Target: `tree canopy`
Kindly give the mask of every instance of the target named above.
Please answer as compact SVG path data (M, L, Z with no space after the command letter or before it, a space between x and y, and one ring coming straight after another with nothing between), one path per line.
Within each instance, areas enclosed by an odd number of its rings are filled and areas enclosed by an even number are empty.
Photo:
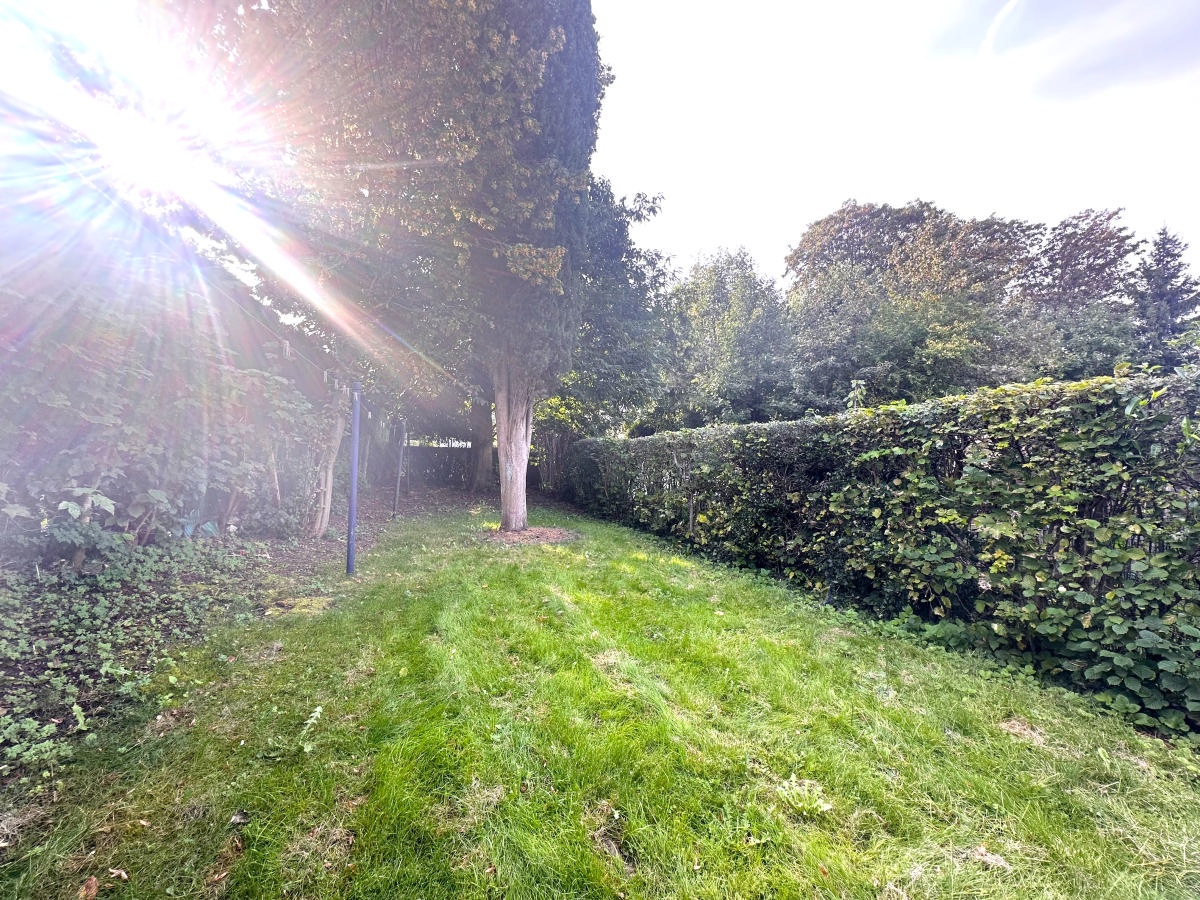
M579 276L587 245L590 166L606 73L600 63L589 1L480 0L469 3L415 2L402 4L292 0L236 17L235 66L245 77L280 76L284 83L265 86L284 141L295 148L297 183L274 188L291 192L314 224L350 244L349 255L365 255L404 272L408 290L365 298L384 317L430 339L443 361L493 394L500 455L503 528L519 529L525 526L525 481L535 397L565 370L579 330L584 298ZM420 292L428 304L417 308L405 301Z

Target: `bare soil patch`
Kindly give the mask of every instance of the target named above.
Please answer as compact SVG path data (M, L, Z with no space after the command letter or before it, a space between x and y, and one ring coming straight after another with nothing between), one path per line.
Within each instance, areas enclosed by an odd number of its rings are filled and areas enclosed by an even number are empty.
M284 540L264 540L264 551L259 559L268 570L296 579L315 576L325 565L345 559L347 520L344 514L331 519L330 537L303 537ZM391 491L373 490L359 495L356 534L356 549L360 554L372 548L393 520L392 513L393 496ZM396 518L400 519L420 515L440 504L441 498L430 493L414 493L402 496Z
M485 539L495 543L510 545L528 545L566 543L577 539L579 534L568 529L552 527L531 527L519 532L489 531L485 533Z
M1012 719L999 723L998 727L1012 736L1025 740L1037 746L1044 746L1046 742L1040 731L1027 723L1019 719Z
M583 823L596 847L619 862L628 877L636 873L636 862L623 845L624 822L619 813L608 801L605 800L584 810Z

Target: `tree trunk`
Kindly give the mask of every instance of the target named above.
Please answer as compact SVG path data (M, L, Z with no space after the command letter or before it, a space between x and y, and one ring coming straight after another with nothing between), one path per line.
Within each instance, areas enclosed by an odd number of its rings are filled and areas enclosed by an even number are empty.
M363 430L363 447L361 463L361 484L369 489L371 481L370 476L370 459L373 434L373 429L370 424Z
M271 488L275 509L278 510L282 509L282 497L277 456L273 443L269 450L268 465L268 472L270 480L269 484Z
M478 399L471 399L468 413L472 447L472 469L469 484L470 491L478 492L492 489L494 482L493 457L493 429L491 403Z
M322 455L319 480L321 495L319 512L309 531L310 537L320 537L329 526L334 485L334 469L346 424L346 414L339 410L334 416L334 422L328 435L327 444Z
M223 513L218 517L218 534L223 536L227 534L230 521L233 517L241 498L241 493L238 488L231 489L229 498Z
M85 495L80 505L81 513L78 519L81 526L86 526L90 524L94 493ZM86 549L81 543L74 551L71 563L71 569L76 574L80 573L86 558ZM99 488L97 484L93 491Z
M533 393L532 386L519 361L506 357L498 360L492 372L495 391L495 414L500 476L501 510L501 530L512 532L525 530L527 526L526 480L532 434Z

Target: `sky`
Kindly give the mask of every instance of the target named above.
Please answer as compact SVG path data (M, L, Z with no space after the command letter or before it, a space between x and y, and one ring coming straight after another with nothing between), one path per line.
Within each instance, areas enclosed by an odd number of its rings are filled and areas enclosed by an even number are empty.
M634 232L639 244L666 252L679 272L720 249L747 248L764 274L785 284L783 258L810 225L849 200L897 205L923 199L964 217L1003 216L1053 224L1083 209L1124 208L1123 223L1148 240L1164 225L1190 245L1189 265L1200 274L1200 124L1200 0L741 0L733 4L675 0L593 0L602 57L616 77L604 100L594 170L611 181L618 195L662 194L662 212Z

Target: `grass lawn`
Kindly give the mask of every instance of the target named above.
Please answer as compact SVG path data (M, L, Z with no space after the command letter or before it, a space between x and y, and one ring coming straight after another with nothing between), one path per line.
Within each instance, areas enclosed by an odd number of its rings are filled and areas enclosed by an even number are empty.
M1193 753L1141 736L1085 699L1046 689L818 605L773 582L709 565L644 536L553 510L535 511L532 524L571 528L580 536L568 543L510 546L482 539L496 511L477 508L401 523L360 566L330 609L297 610L218 635L156 679L165 702L122 730L109 729L58 778L55 795L3 814L0 895L19 897L507 898L928 897L1195 897L1200 895L1200 765Z

